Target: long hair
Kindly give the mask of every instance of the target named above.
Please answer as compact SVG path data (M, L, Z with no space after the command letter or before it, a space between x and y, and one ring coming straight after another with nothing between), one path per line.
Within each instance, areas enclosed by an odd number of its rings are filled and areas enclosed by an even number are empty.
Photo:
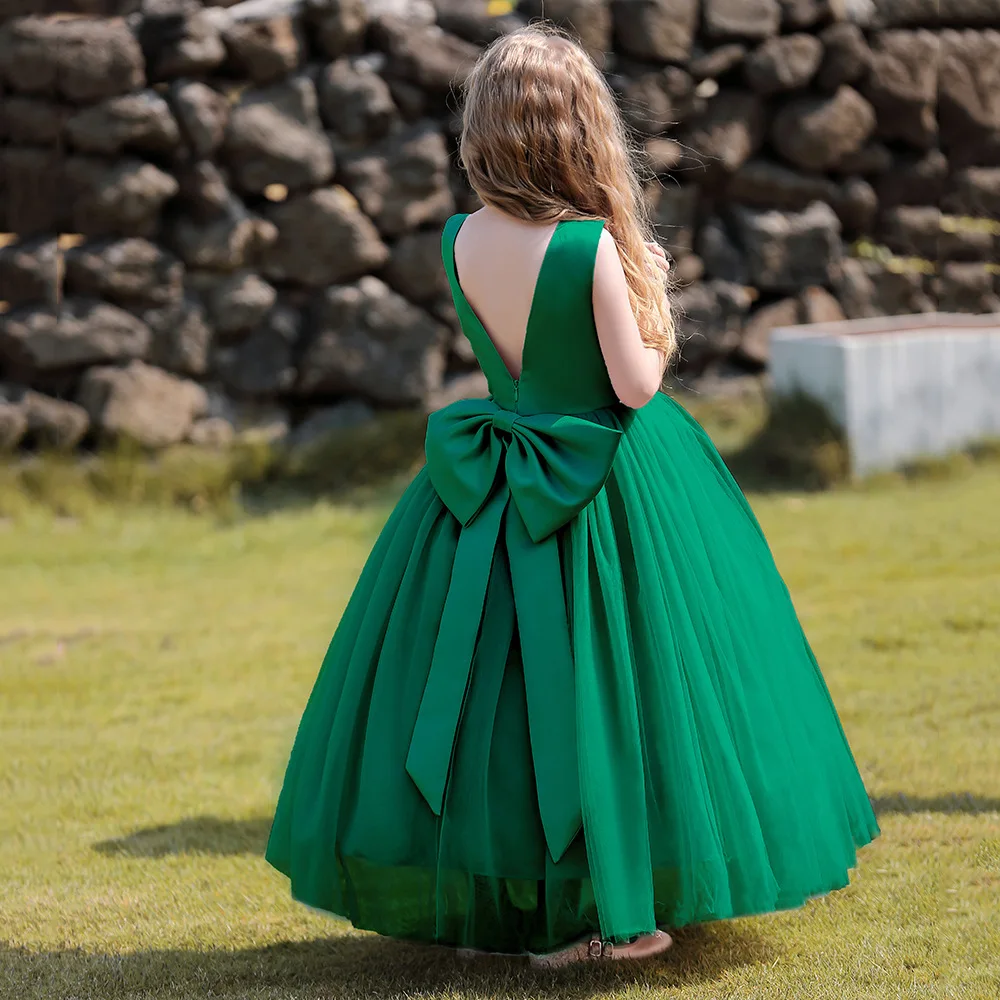
M535 23L497 38L482 53L465 83L459 159L481 201L522 220L541 223L570 219L602 219L616 243L628 284L630 300L645 344L659 348L669 359L676 351L676 335L662 272L656 268L644 243L654 239L636 161L634 146L606 80L581 46L549 23Z

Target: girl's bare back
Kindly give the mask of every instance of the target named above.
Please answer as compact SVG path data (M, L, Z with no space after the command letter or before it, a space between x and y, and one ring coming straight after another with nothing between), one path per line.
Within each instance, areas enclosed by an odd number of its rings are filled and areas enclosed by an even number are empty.
M489 205L472 214L461 228L455 243L455 260L458 279L466 296L513 378L520 376L527 323L545 252L555 230L555 224L538 224L520 220ZM641 407L651 398L661 384L665 359L660 352L644 345L629 298L627 282L615 242L607 230L601 236L595 263L593 301L595 325L611 382L620 400L630 407Z

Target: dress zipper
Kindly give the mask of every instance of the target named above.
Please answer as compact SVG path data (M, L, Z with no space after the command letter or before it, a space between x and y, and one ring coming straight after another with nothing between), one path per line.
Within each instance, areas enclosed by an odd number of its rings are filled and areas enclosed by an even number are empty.
M514 393L514 405L515 411L518 407L519 391L519 378L511 380L512 382Z

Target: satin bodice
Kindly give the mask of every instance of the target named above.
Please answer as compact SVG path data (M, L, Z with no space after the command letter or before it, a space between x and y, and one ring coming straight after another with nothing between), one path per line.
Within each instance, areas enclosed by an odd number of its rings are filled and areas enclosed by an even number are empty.
M514 379L464 293L458 279L454 255L455 239L468 214L457 214L448 219L442 237L442 256L460 323L487 378L492 399L503 408L522 414L552 413L579 414L618 404L597 339L592 306L592 287L595 258L604 220L560 220L547 246L534 290L524 340L520 378Z

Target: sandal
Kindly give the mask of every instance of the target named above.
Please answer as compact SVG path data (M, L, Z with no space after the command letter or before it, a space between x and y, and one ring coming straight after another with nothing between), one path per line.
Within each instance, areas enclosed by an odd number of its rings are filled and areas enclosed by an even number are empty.
M617 943L595 936L584 939L564 949L555 952L538 955L530 955L531 964L539 967L555 968L583 961L603 959L612 960L644 960L661 954L672 946L673 940L670 935L660 928L653 933L641 935L634 940L626 943Z

